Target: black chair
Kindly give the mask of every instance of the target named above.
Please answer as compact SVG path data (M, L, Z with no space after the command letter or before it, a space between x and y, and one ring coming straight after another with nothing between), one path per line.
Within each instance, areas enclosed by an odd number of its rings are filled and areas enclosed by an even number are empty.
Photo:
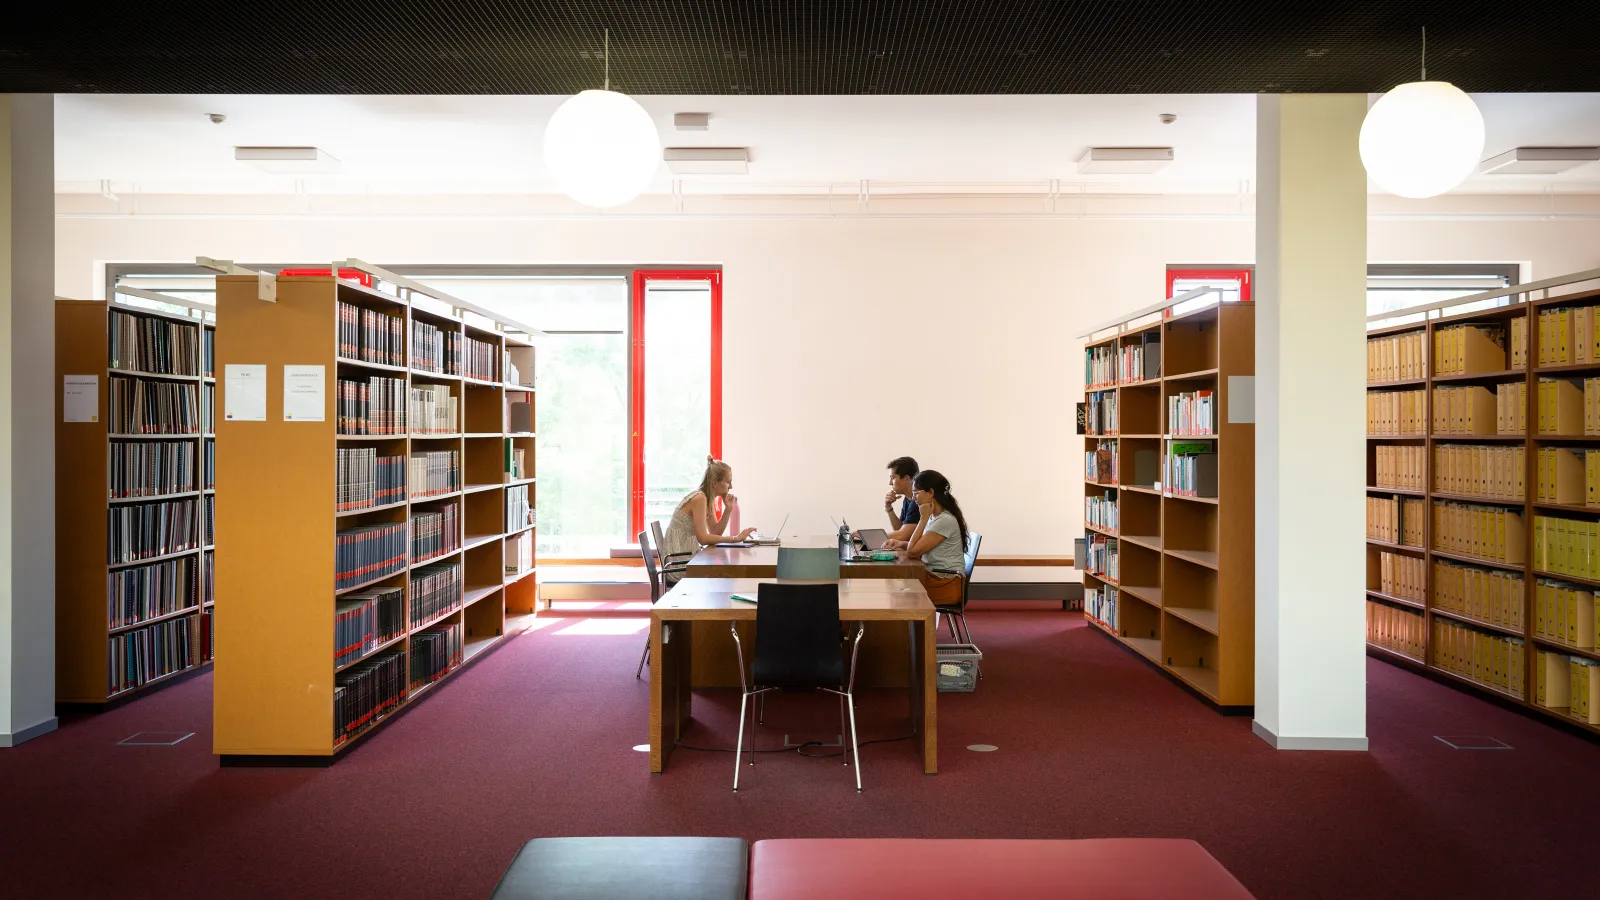
M941 606L935 606L936 612L948 617L953 639L959 643L972 644L968 623L965 617L965 610L968 602L971 580L983 536L979 533L969 532L966 550L963 555L963 579L960 599L958 604ZM956 631L959 620L960 632ZM978 670L981 678L981 663Z
M665 545L662 527L659 520L652 520L649 526L654 537L657 559L657 564L664 587L669 589L686 574L686 568L694 553L683 553L671 555L663 555L662 551Z
M648 576L651 588L651 604L658 602L663 594L661 580L658 572L655 552L651 546L647 532L641 531L638 536L642 559ZM636 679L641 677L643 666L648 662L650 651L650 634L647 629L646 634L644 651L636 672Z
M838 584L813 585L762 583L758 586L755 643L750 680L746 680L742 646L735 622L732 633L738 655L742 692L733 790L737 793L746 717L753 698L774 690L791 691L820 690L839 695L841 703L841 735L848 729L850 748L844 755L844 765L849 766L852 754L856 757L855 776L857 793L861 791L860 767L853 707L853 685L860 640L864 632L864 623L859 623L853 640L848 675L839 650L840 621ZM752 755L749 765L755 765L754 728L752 724Z

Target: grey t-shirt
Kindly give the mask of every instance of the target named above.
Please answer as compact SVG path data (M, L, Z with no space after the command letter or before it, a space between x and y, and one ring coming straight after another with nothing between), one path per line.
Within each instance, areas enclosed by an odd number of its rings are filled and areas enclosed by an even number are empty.
M923 555L923 560L928 569L939 572L959 573L964 570L963 549L960 534L960 528L954 516L947 512L932 514L924 527L924 534L939 534L945 538L940 543Z

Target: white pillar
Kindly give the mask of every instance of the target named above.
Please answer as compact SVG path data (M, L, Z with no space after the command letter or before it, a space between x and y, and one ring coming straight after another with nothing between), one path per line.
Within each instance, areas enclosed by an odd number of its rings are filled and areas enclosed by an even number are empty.
M54 239L53 94L0 94L0 350L7 358L0 362L0 747L11 746L55 729L55 468Z
M1257 110L1256 288L1258 400L1256 498L1257 578L1255 732L1279 749L1366 749L1364 480L1365 476L1365 349L1366 175L1358 154L1358 133L1368 105L1365 94L1307 95L1260 95Z

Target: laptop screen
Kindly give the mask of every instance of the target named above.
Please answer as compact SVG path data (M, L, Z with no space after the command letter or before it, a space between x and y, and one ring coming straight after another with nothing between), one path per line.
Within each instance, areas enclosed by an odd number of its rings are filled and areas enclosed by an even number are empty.
M881 549L885 540L887 539L887 532L883 529L860 529L859 535L865 548L870 551L875 551Z

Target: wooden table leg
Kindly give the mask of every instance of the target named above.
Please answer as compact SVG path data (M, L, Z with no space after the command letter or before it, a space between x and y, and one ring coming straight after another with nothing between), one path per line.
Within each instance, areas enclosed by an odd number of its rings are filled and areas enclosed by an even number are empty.
M925 774L937 774L937 723L936 640L934 619L931 615L916 625L920 637L922 672L919 680L922 727L922 755Z
M673 733L676 729L668 725L667 711L676 705L668 684L668 674L674 668L668 658L669 646L663 641L665 624L659 616L651 616L650 643L651 651L650 674L649 761L651 774L658 774L662 772L673 747Z

